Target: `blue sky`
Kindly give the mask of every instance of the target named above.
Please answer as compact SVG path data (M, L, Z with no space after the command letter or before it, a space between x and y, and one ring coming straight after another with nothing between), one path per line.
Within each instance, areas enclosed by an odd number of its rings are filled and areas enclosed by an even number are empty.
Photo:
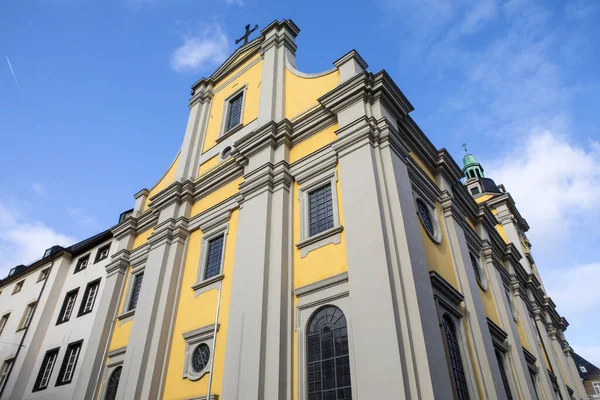
M487 175L506 185L529 223L534 255L549 293L571 324L566 335L574 349L600 366L598 307L600 303L600 252L598 244L600 216L600 73L599 29L600 4L592 0L571 1L497 0L302 1L291 5L276 1L238 0L193 1L189 0L26 0L0 4L0 134L2 138L0 168L0 275L5 275L10 267L41 257L44 249L56 243L67 245L114 225L119 213L133 206L133 193L152 186L175 157L184 135L190 84L207 75L232 51L247 22L263 27L275 19L292 18L299 27L297 62L300 71L315 72L331 68L333 61L354 47L374 70L386 69L416 108L412 116L437 147L445 147L460 161L463 141L483 164Z

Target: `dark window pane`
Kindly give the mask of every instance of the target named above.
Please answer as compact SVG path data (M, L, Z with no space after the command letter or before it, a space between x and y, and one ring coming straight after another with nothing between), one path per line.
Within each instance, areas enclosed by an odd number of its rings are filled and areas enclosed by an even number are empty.
M133 284L132 291L129 304L129 310L132 310L136 308L140 293L144 275L145 274L141 273L134 276L134 282Z
M497 350L495 350L495 353L500 371L501 376L502 380L505 390L507 396L507 400L513 400L509 384L505 369L503 355Z
M110 376L109 381L107 387L107 391L106 393L105 400L115 400L116 398L118 386L120 379L120 378L122 367L117 367L112 373Z
M332 399L336 400L343 399L351 399L351 384L346 320L341 310L334 306L325 306L315 312L308 323L307 330L307 386L309 399Z
M309 193L309 233L310 236L314 235L331 228L334 226L333 215L332 193L331 192L332 189L329 183L328 185L324 186Z
M222 259L223 247L224 235L220 235L208 241L208 252L206 260L206 265L205 270L204 279L208 279L212 277L216 276L220 274L221 264Z
M417 211L420 218L423 224L423 225L430 235L434 236L435 234L434 226L431 217L430 213L428 208L422 200L418 199L416 200L417 207Z
M460 400L469 400L469 395L466 380L465 372L463 367L459 344L456 334L454 326L447 316L442 319L447 346L448 355L450 360L456 393L457 399Z
M240 124L241 120L242 102L243 98L243 94L242 92L229 101L225 131L226 132L230 130Z

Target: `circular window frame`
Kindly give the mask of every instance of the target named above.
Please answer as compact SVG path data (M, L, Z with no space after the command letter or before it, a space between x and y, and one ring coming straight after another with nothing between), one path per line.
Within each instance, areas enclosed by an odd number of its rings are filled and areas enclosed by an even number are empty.
M194 374L200 374L205 370L206 370L209 365L212 354L212 352L209 345L205 343L200 343L194 347L191 353L190 360L190 364L191 372ZM206 361L206 365L200 369L197 370L194 365L194 356L197 350L198 352L203 345L208 351L208 358Z
M231 157L232 152L234 151L234 147L232 146L227 146L220 152L219 157L221 161L223 161Z
M436 210L436 208L431 206L429 202L419 196L415 196L415 205L416 213L421 224L424 230L433 242L439 245L442 241L442 236L440 224ZM422 203L425 208L428 212L432 225L434 232L432 233L428 230L419 211L419 202Z
M480 258L473 253L469 251L469 257L473 268L477 268L479 272L479 279L476 274L476 280L479 286L483 291L487 291L488 286L487 277L484 269L481 263Z
M210 372L213 354L212 339L207 339L209 340L204 340L187 344L187 348L186 352L184 372L183 377L188 379L192 381L198 381L206 374ZM206 366L200 371L195 371L193 365L193 354L197 348L205 344L209 350L209 357Z

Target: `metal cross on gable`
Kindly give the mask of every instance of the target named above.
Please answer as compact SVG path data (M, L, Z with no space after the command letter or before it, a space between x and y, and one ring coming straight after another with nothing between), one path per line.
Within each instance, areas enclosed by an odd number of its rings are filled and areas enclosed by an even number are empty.
M465 143L463 143L462 146L464 149L466 154L468 152L467 149L467 144Z
M242 40L244 41L244 45L248 43L248 39L251 33L258 29L258 25L255 25L251 30L250 28L250 24L249 24L245 26L245 33L241 38L237 39L235 43L237 44L241 42Z

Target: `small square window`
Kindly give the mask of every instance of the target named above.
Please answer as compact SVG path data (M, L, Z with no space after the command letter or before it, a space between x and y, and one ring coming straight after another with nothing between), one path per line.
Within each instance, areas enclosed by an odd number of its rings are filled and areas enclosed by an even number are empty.
M242 91L229 100L227 104L226 119L224 133L226 133L241 124L241 119L243 102L243 98L244 92Z
M90 254L87 254L87 255L80 257L77 262L76 266L74 270L74 273L77 273L81 271L86 268L87 268L89 262Z
M61 324L68 321L72 314L74 308L78 293L79 287L67 293L63 302L58 319L56 325Z
M580 371L583 373L587 373L587 368L586 370L585 366L579 366Z
M51 375L59 353L59 348L55 348L46 352L44 358L34 385L34 392L46 389L50 380Z
M47 279L47 278L49 274L49 268L48 268L41 270L38 278L38 282L42 281L43 280Z
M98 249L95 260L95 264L96 263L107 258L109 254L110 250L110 244L108 244Z
M21 291L23 287L24 283L24 280L21 281L16 283L12 293L13 295Z

